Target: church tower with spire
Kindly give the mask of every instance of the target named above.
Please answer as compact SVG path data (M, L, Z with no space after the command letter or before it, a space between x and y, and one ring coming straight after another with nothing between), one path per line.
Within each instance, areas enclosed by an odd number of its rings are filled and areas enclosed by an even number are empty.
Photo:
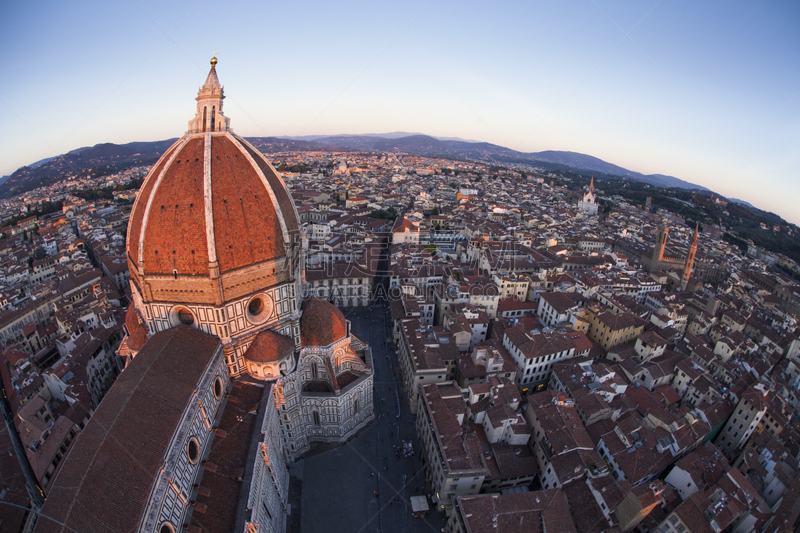
M598 206L596 202L596 196L594 190L594 180L592 175L591 181L588 192L584 194L583 198L578 204L578 209L583 212L589 215L593 215L597 214L598 210Z
M651 271L660 269L665 258L664 254L668 237L669 228L664 226L659 226L657 238L650 260L649 270Z
M698 222L694 233L692 242L685 262L681 283L681 290L685 291L692 273L694 263L698 246L698 238L699 222Z

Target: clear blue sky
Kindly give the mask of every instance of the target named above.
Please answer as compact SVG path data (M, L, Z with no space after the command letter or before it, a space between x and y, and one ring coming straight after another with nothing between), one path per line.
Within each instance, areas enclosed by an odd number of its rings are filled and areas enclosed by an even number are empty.
M800 81L800 2L579 1L571 2L464 2L433 0L326 2L235 2L134 0L129 2L4 2L0 22L4 74L0 86L0 176L37 160L96 143L155 140L181 136L194 112L194 98L208 71L211 52L218 51L218 72L227 94L225 111L234 130L245 136L356 133L407 131L491 142L524 151L568 150L589 154L639 172L670 174L775 212L796 224L800 219Z

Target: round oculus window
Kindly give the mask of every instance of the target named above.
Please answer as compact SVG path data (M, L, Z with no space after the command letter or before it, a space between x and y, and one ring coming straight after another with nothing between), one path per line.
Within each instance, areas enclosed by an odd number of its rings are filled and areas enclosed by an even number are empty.
M189 310L185 309L180 309L177 314L178 321L182 324L189 326L194 325L194 318L192 314Z
M248 310L252 316L258 316L264 310L264 306L263 301L259 298L255 298L249 303Z
M159 529L159 533L175 533L175 528L168 522L164 522Z
M261 294L252 298L247 305L247 312L246 314L249 321L257 324L265 322L271 315L273 310L273 306L271 298L267 295Z
M222 381L220 377L217 377L214 382L214 388L213 390L215 398L218 399L222 396L223 390L223 385Z
M187 455L189 460L192 464L196 464L200 458L200 447L199 443L195 437L191 437L187 445Z

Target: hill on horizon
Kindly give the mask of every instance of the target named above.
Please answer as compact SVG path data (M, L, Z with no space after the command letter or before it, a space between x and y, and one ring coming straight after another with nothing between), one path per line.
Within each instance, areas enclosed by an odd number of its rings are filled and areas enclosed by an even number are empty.
M445 157L465 159L475 159L492 163L521 164L533 165L547 163L578 169L626 177L661 187L673 187L702 190L709 189L675 177L659 174L646 175L612 164L590 155L567 151L521 152L490 143L459 140L445 140L423 134L412 134L405 137L380 137L373 135L343 135L323 137L315 137L314 141L318 143L352 147L360 150L377 151L399 151L416 155L434 157Z
M321 136L313 135L298 137L249 137L248 141L265 153L285 151L360 151L399 152L422 156L474 160L495 164L521 164L548 169L573 169L629 178L659 187L691 189L710 192L707 188L670 176L658 174L647 175L629 170L589 155L567 151L547 151L527 153L485 142L438 138L426 135L403 132L392 132L383 134ZM134 142L120 145L107 143L76 149L62 155L41 160L19 169L9 176L0 178L0 198L7 198L56 181L68 175L86 171L97 173L110 173L126 166L154 163L176 139L162 141Z

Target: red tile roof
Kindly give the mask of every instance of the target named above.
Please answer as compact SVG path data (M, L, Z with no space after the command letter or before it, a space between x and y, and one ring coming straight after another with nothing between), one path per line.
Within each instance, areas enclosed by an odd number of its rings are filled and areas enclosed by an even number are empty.
M208 363L217 351L219 343L218 339L187 326L178 326L153 336L117 379L78 438L51 486L41 514L52 519L38 521L35 532L66 531L79 531L83 533L118 533L138 531L139 522L176 428Z
M294 342L291 338L271 330L265 330L258 333L254 340L247 349L244 355L245 359L255 362L273 362L282 359L290 354L294 351Z
M182 276L210 276L210 259L208 241L209 221L213 221L213 241L221 274L286 256L286 245L293 243L299 235L299 221L291 198L283 182L263 156L242 139L229 133L212 135L210 153L206 152L205 135L197 135L179 140L159 161L145 180L132 212L128 236L128 254L134 283L139 283L138 275L173 275L174 269ZM209 196L205 190L206 166L211 174ZM137 268L140 252L143 260L142 272Z
M135 352L138 352L145 344L147 340L147 330L136 309L133 305L130 305L127 310L125 318L125 323L128 333L127 344L129 348Z
M301 331L301 341L304 346L327 346L345 337L347 333L347 329L345 317L338 308L329 302L312 297L303 302L301 309L303 313L300 321Z

